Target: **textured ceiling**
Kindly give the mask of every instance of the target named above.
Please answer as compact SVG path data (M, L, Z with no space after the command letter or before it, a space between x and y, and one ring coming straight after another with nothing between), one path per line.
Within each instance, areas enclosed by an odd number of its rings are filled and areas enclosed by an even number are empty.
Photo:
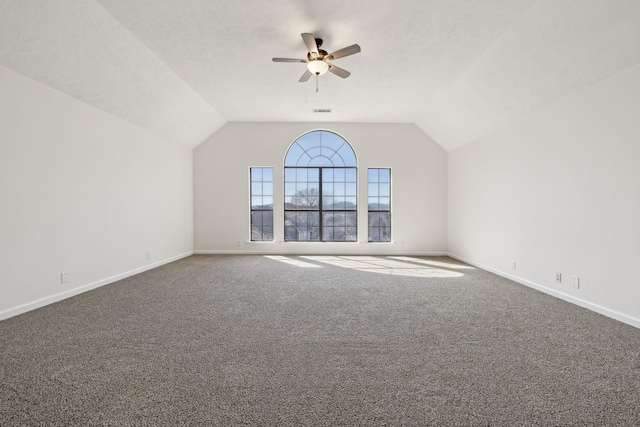
M415 0L371 1L246 0L234 2L203 0L55 0L24 0L17 2L0 2L0 64L167 138L194 147L228 121L304 121L413 122L448 150L473 140L550 103L640 63L640 0ZM315 92L315 78L304 84L297 81L305 69L304 64L272 63L272 56L303 58L307 51L300 37L301 32L311 32L324 39L323 48L330 52L358 42L363 52L334 62L353 73L345 80L330 74L319 77L320 92ZM333 108L331 115L313 114L312 108Z

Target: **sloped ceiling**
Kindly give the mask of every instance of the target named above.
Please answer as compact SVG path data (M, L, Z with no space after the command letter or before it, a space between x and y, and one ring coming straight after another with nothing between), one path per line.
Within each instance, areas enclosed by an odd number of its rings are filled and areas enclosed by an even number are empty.
M193 148L228 121L329 121L414 123L449 151L550 103L640 63L640 2L636 0L351 0L246 0L231 2L204 0L26 0L0 2L0 64L164 137ZM303 58L307 51L300 37L301 32L311 32L325 41L323 47L330 52L358 42L363 52L334 62L353 73L345 80L330 74L319 77L319 92L315 93L315 79L298 84L305 64L272 63L272 56ZM332 108L330 115L313 113L312 108Z

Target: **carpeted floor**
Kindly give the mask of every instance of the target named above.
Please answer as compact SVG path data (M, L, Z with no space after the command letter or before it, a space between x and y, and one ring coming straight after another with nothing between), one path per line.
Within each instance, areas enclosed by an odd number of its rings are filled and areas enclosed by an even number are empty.
M640 426L640 330L447 258L193 256L85 294L0 322L0 425L244 425L267 426L580 425Z

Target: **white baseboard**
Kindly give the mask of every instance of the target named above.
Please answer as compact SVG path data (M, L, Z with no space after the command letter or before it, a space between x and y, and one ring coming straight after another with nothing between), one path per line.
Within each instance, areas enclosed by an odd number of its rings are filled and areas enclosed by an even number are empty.
M321 252L313 252L289 251L265 252L267 251L240 250L198 250L194 251L194 255L286 255L290 256L315 255L329 255ZM448 256L448 252L412 252L390 253L352 253L342 252L340 253L333 253L330 255L343 256Z
M450 257L516 282L529 287L558 298L606 316L637 328L640 328L640 319L616 311L556 290L539 284L505 272L451 253L447 253Z
M119 274L87 284L59 293L49 296L27 303L1 311L0 312L0 321L10 318L44 306L57 302L88 291L135 275L181 259L193 255L193 250L186 253L172 257Z

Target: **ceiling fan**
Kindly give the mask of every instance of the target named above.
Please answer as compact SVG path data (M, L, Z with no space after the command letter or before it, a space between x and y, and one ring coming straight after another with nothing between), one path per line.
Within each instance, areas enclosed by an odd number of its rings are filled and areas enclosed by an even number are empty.
M334 65L328 61L330 61L358 53L361 51L360 45L355 44L336 51L332 53L328 53L324 50L319 48L323 45L323 40L319 38L315 38L313 34L309 33L302 33L301 35L308 49L307 57L304 59L282 58L272 58L273 62L280 62L307 63L307 69L298 82L307 82L312 75L320 76L328 71L342 78L346 78L350 76L350 72Z

